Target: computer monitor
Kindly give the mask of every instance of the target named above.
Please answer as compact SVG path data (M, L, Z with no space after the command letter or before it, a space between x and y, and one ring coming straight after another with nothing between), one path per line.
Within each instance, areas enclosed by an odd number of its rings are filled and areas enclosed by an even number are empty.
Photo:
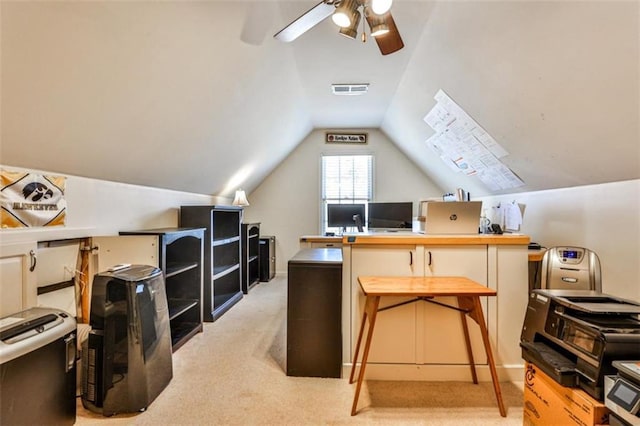
M365 213L365 204L327 204L327 227L338 227L344 230L348 227L356 227L357 225L359 231L362 231L362 223L364 223Z
M413 202L372 202L368 204L368 230L381 230L412 229L413 213Z

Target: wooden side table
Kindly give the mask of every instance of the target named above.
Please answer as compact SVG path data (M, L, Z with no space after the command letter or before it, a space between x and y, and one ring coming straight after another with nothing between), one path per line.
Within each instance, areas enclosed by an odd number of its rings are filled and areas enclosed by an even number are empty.
M415 297L414 301L424 300L450 309L459 310L462 322L473 382L478 383L468 329L465 317L466 314L479 325L487 357L499 410L502 417L506 417L506 411L502 398L499 382L480 300L481 296L496 296L496 291L465 277L396 277L360 276L358 281L366 298L364 311L355 350L349 383L353 383L358 357L366 323L368 318L369 326L351 412L352 416L356 414L359 395L365 373L366 365L380 301L381 296ZM458 306L451 306L431 299L440 296L453 296L457 298ZM381 309L388 309L399 305L393 305Z

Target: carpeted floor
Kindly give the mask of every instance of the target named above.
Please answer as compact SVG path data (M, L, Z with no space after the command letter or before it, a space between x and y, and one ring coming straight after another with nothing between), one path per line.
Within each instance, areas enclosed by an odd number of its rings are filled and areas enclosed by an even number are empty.
M522 386L502 382L501 387L508 417L500 418L491 383L427 382L365 381L359 404L359 413L353 418L350 414L355 385L348 385L348 379L327 379L288 377L285 373L286 319L286 276L278 276L268 283L260 283L233 308L214 323L205 323L204 330L173 354L173 380L144 413L118 415L108 418L85 410L78 398L77 425L100 424L207 425L332 425L355 424L391 425L522 425Z

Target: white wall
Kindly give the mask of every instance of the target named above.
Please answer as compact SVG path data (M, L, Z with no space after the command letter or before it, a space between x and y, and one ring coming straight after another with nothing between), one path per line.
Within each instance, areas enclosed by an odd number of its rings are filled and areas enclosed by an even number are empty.
M67 176L65 197L67 204L66 226L62 227L19 229L0 229L0 242L5 243L20 241L42 241L103 235L116 235L119 231L168 227L178 226L178 214L180 205L201 204L230 203L230 200L204 195L99 180L73 176ZM9 166L0 166L8 170L26 170L21 168ZM57 174L44 171L30 170L36 173Z
M616 296L640 301L640 180L632 180L612 183L482 198L486 206L493 206L501 202L517 202L526 205L521 232L530 236L532 240L548 247L560 245L570 245L584 247L594 251L599 257L602 269L602 291Z
M598 254L602 268L603 291L617 296L640 301L640 180L627 181L482 198L486 207L513 201L526 205L522 232L544 246L573 245L591 249ZM381 201L418 200L441 195L443 191L437 187L405 156L397 150L381 132L369 130L370 143L364 146L328 145L324 144L324 131L316 130L253 192L248 195L251 205L245 209L245 220L262 222L261 235L276 235L277 272L286 272L287 262L299 249L299 236L317 234L320 230L320 169L320 157L322 153L338 152L349 153L373 153L375 157L375 197Z
M325 144L325 130L314 130L248 197L251 205L245 208L245 221L261 222L261 235L276 235L276 270L284 273L287 269L287 261L299 250L299 237L303 235L317 235L320 231L320 171L321 155L325 153L356 154L374 154L374 196L376 201L414 201L414 215L417 215L417 201L429 197L439 196L443 193L407 157L396 148L382 132L372 129L348 129L349 132L367 132L369 139L367 145Z
M640 179L620 182L482 198L487 206L514 201L527 205L521 232L545 246L574 245L589 248L597 253L601 261L604 292L640 301ZM315 131L248 197L251 204L245 210L245 220L262 222L261 234L277 236L277 272L286 272L287 260L297 252L299 236L319 233L320 154L332 152L369 152L375 155L376 198L383 201L416 200L440 195L442 191L434 186L407 158L393 147L382 133L369 129L369 145L357 147L324 145L324 131ZM68 212L66 227L40 228L25 230L0 230L0 243L23 241L42 241L100 235L114 235L123 230L177 226L179 205L227 203L231 200L198 194L186 193L71 176L67 176L66 196ZM11 170L25 170L9 166L0 166Z

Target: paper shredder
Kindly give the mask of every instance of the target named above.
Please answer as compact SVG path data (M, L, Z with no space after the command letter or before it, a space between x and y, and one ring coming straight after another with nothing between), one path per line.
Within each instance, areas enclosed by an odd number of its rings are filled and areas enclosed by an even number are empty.
M544 254L541 267L542 272L541 283L541 288L546 289L596 290L602 292L601 279L601 269L599 259L595 252L581 247L559 246L549 248Z
M172 351L164 276L161 270L152 266L134 265L120 270L96 274L93 281L90 317L91 330L82 350L83 381L82 402L84 407L107 416L120 413L144 411L169 383L172 378Z
M44 308L33 308L0 318L0 420L3 425L74 425L76 418L76 320L69 314L58 309Z

